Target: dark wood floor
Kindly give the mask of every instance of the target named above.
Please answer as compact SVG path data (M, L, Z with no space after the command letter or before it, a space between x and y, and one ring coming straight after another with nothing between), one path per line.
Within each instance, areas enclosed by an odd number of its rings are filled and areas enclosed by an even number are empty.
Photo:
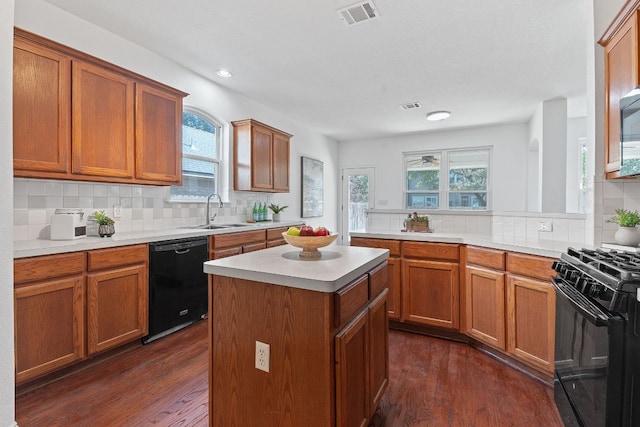
M191 427L208 425L207 352L207 323L200 323L145 346L140 346L33 391L19 390L16 399L17 422L22 427L86 426L141 426L146 425ZM390 384L382 403L382 427L433 426L562 426L553 402L552 389L464 344L402 332L390 331Z

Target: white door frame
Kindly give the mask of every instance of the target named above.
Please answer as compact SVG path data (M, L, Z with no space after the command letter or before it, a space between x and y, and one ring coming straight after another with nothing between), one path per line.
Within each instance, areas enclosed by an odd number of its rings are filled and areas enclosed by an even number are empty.
M347 207L349 202L348 180L344 178L350 175L369 175L369 209L373 209L375 205L375 167L343 167L341 173L342 182L341 211L341 225L342 229L341 238L341 245L349 245L349 211Z

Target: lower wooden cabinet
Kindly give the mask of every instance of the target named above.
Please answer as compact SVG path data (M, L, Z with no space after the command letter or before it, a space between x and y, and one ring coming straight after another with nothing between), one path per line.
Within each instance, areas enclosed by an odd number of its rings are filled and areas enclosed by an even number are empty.
M148 330L148 248L146 244L115 248L14 260L14 285L16 372L16 383L20 384L84 359L89 356L145 336Z
M360 426L366 427L380 402L388 383L388 319L386 302L388 291L385 289L363 310L346 326L336 336L336 412L337 426L342 427Z
M507 351L525 363L533 367L552 373L554 369L555 300L555 290L550 282L523 277L509 274L507 280L507 305L508 309L507 326Z
M498 349L506 350L505 320L506 316L505 299L505 279L506 273L485 268L471 266L467 266L465 277L465 318L464 332L476 339Z
M266 234L265 230L252 230L235 233L216 235L211 236L209 245L210 257L213 260L264 249L267 247L266 240Z
M402 264L403 277L402 284L402 317L403 321L456 330L459 328L459 276L457 263L403 259Z
M86 261L86 253L73 253L20 259L14 261L14 292L15 358L16 383L21 383L78 361L86 357L85 334L85 280L84 273Z

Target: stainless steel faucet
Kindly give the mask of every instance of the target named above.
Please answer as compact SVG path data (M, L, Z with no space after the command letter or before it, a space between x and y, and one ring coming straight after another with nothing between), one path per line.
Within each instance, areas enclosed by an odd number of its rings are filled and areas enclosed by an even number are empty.
M219 208L223 208L223 203L221 198L219 194L215 193L210 193L207 198L206 213L206 225L210 225L211 221L210 216L210 201L213 196L216 196L218 200L219 204Z

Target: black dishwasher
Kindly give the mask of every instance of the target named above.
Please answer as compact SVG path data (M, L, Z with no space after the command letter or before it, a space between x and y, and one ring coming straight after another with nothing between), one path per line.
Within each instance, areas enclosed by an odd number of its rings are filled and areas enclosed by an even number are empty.
M206 317L208 310L208 285L207 276L203 271L203 263L208 260L208 237L174 240L149 243L149 334L141 340L145 344L178 330Z

